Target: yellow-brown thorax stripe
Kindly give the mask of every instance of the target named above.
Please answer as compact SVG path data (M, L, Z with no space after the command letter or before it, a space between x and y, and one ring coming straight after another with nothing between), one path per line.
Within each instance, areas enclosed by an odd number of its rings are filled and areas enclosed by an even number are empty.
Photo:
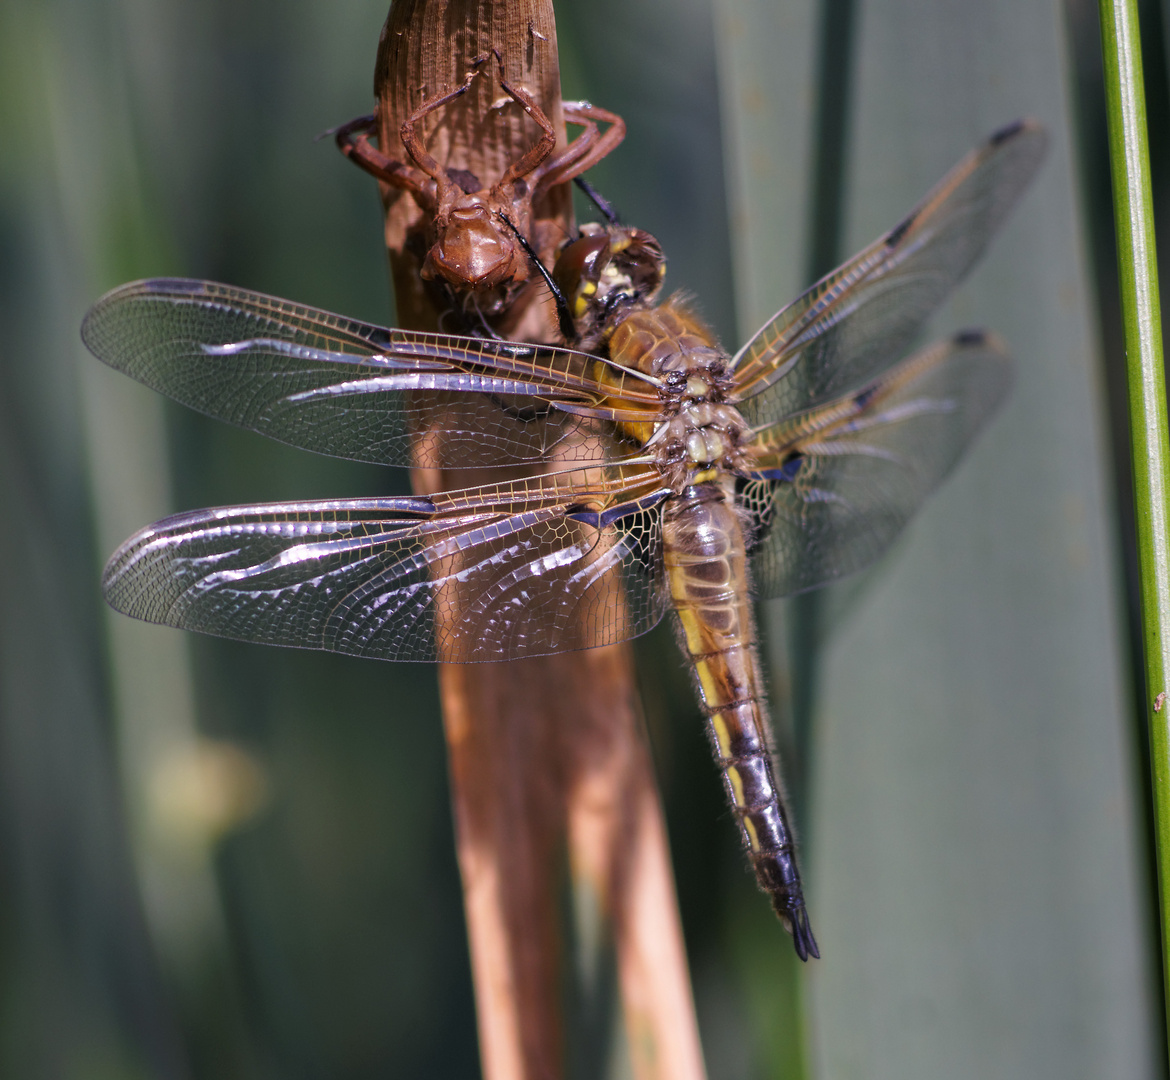
M691 355L704 353L717 347L712 332L690 313L680 301L672 299L656 308L632 311L622 319L608 339L609 354L616 363L654 375L660 375L664 368L682 366ZM654 433L656 422L618 424L622 434L645 444ZM613 372L599 363L594 377L602 381L613 381Z

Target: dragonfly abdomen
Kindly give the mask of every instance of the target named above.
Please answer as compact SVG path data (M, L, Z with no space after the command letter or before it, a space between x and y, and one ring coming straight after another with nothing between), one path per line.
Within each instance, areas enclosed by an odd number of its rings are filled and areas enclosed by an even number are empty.
M683 648L690 660L714 753L724 779L726 791L760 885L793 938L800 958L819 955L808 921L795 854L795 845L769 751L769 726L757 652L744 538L729 489L717 481L689 486L666 505L663 524L664 558Z

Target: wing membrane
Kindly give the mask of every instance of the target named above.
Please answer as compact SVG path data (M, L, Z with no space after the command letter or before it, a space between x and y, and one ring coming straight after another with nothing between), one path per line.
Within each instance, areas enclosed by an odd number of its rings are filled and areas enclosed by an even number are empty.
M170 517L136 534L113 555L102 578L105 597L116 608L136 618L237 639L393 660L491 661L546 654L621 641L646 631L660 620L668 600L660 572L657 472L634 471L604 482L580 470L525 481L440 494L434 497L272 504L197 511Z
M764 430L747 449L756 457L756 473L740 492L756 533L753 573L761 595L786 596L830 583L867 566L886 549L929 493L942 481L1007 392L1011 382L1010 362L997 339L983 332L967 332L919 352L854 393Z
M1024 120L1000 131L962 160L900 225L825 278L770 320L734 358L736 397L748 422L758 426L829 400L869 380L904 352L924 320L973 266L1034 175L1046 151L1047 135L1039 125Z
M640 418L660 407L653 388L606 365L604 386L597 381L598 368L607 362L568 349L387 329L218 283L180 279L158 279L121 286L97 301L81 328L86 345L105 363L196 410L305 449L373 463L443 468L478 467L536 462L555 453L559 460L601 461L611 444L605 420L622 414L612 405L615 398Z

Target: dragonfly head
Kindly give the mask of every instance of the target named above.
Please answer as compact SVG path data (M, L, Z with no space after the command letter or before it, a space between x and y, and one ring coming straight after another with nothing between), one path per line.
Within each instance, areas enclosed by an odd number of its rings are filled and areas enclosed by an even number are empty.
M642 230L618 225L587 224L581 227L581 235L562 249L553 271L553 277L565 297L578 330L578 344L590 349L612 329L614 314L633 303L650 305L660 291L665 273L665 258L657 239Z

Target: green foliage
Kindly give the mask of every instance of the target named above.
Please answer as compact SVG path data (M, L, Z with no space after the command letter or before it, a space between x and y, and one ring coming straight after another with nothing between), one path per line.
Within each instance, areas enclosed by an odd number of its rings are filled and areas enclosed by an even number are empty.
M1164 707L1170 685L1170 456L1154 218L1154 194L1151 174L1138 5L1130 0L1101 0L1100 9L1111 166L1112 170L1121 302L1127 360L1129 411L1145 668L1145 690L1142 709L1149 723L1154 797L1154 835L1156 844L1165 985L1170 986L1170 712Z

